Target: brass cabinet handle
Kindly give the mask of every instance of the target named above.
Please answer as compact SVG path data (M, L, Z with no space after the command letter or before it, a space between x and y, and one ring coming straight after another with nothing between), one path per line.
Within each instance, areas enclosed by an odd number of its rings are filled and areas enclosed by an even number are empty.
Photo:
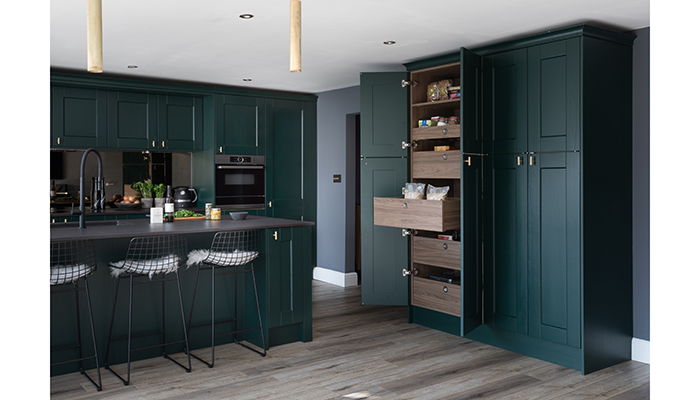
M156 142L154 141L152 141L152 147L156 148L154 147L156 147Z
M517 164L519 167L522 163L522 160L520 156L517 156Z
M528 163L532 166L533 164L534 166L535 158L534 156L530 156L530 162Z
M59 136L57 139L57 144L60 144L61 140L61 139Z
M272 207L272 201L269 201L268 205L271 209Z
M471 157L469 156L470 157L466 157L468 158L464 160L465 164L466 162L468 166L471 166Z
M274 231L273 236L274 240L277 241L278 239L278 231Z
M221 145L219 148L219 153L223 153L223 149Z
M165 148L166 146L165 145L165 141L162 141L162 147Z

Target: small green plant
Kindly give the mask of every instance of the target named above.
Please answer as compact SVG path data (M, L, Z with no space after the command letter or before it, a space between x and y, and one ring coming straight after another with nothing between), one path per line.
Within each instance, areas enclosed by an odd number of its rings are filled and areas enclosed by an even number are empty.
M156 198L164 198L166 193L166 185L162 183L154 186L153 189Z
M134 182L130 187L135 190L140 197L145 198L152 198L153 196L154 185L150 180L146 180L141 182Z

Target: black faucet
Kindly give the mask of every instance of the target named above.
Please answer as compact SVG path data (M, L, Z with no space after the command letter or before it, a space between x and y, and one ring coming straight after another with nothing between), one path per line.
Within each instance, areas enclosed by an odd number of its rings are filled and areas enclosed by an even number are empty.
M86 228L84 218L85 214L84 197L84 181L85 161L89 153L92 152L97 156L98 166L98 175L96 183L96 187L99 188L100 198L95 200L96 209L102 209L104 202L104 193L102 171L102 161L99 152L93 148L89 148L84 153L81 160L80 172L79 195L79 200L80 204L78 213L79 217L79 228L82 229Z

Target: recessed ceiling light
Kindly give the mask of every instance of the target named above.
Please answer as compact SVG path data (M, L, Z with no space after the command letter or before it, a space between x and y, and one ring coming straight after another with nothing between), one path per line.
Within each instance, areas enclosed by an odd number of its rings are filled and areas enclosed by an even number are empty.
M244 78L243 81L246 82L250 82L253 80L250 78Z
M252 14L242 14L238 16L242 19L251 19L255 16Z
M130 69L135 69L139 67L136 65L127 65L127 68Z
M388 45L393 45L397 42L393 41L384 41L383 44Z

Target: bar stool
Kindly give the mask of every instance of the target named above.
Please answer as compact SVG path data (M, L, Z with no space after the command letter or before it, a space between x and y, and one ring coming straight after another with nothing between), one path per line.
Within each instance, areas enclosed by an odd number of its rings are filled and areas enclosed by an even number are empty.
M170 235L138 237L132 238L129 244L125 260L110 263L113 277L117 278L106 356L105 368L115 374L127 386L130 382L130 372L131 352L158 347L163 347L163 356L183 368L187 372L191 372L191 363L189 353L189 344L185 322L182 294L178 269L184 263L187 251L187 245L185 237L179 233ZM133 294L134 285L151 284L160 282L162 287L162 328L158 332L142 334L133 337L138 338L161 335L161 344L132 348L132 326ZM165 282L174 280L177 284L184 339L165 343ZM128 278L129 285L128 334L126 338L112 338L120 280ZM127 339L127 375L126 380L109 366L109 354L111 343ZM187 356L187 367L167 355L165 346L184 342ZM176 278L165 278L168 273L174 273ZM152 279L156 275L163 275L162 279Z
M195 275L193 296L188 323L188 333L191 328L211 326L211 363L210 363L192 353L191 355L211 368L214 364L215 337L225 335L233 335L234 342L255 352L264 357L266 353L266 348L261 315L260 306L253 265L252 261L258 257L261 251L262 230L248 230L221 232L215 233L210 249L194 250L189 253L187 263L188 267L197 263L197 270ZM251 272L259 326L252 328L237 329L237 330L215 334L215 325L232 322L234 327L238 328L236 306L234 303L234 314L233 319L215 321L215 276L234 274L233 296L236 300L237 274ZM208 270L212 271L211 296L211 322L197 325L191 324L196 294L198 277L200 270ZM237 341L236 334L247 332L260 330L262 351ZM216 272L222 268L228 268L223 272ZM249 264L249 268L238 268Z
M87 276L96 271L96 262L93 242L89 240L74 240L72 241L59 241L51 242L50 268L51 272L51 286L67 286L72 284L73 288L67 288L50 291L54 294L74 292L77 318L77 345L51 349L51 352L63 351L78 348L78 358L70 360L52 363L51 366L75 362L79 362L80 373L96 386L98 391L102 391L102 386L98 356ZM85 291L94 355L83 357L82 350L79 298L78 291ZM97 383L84 371L83 360L94 359L97 372ZM78 287L81 279L84 283L83 287Z

